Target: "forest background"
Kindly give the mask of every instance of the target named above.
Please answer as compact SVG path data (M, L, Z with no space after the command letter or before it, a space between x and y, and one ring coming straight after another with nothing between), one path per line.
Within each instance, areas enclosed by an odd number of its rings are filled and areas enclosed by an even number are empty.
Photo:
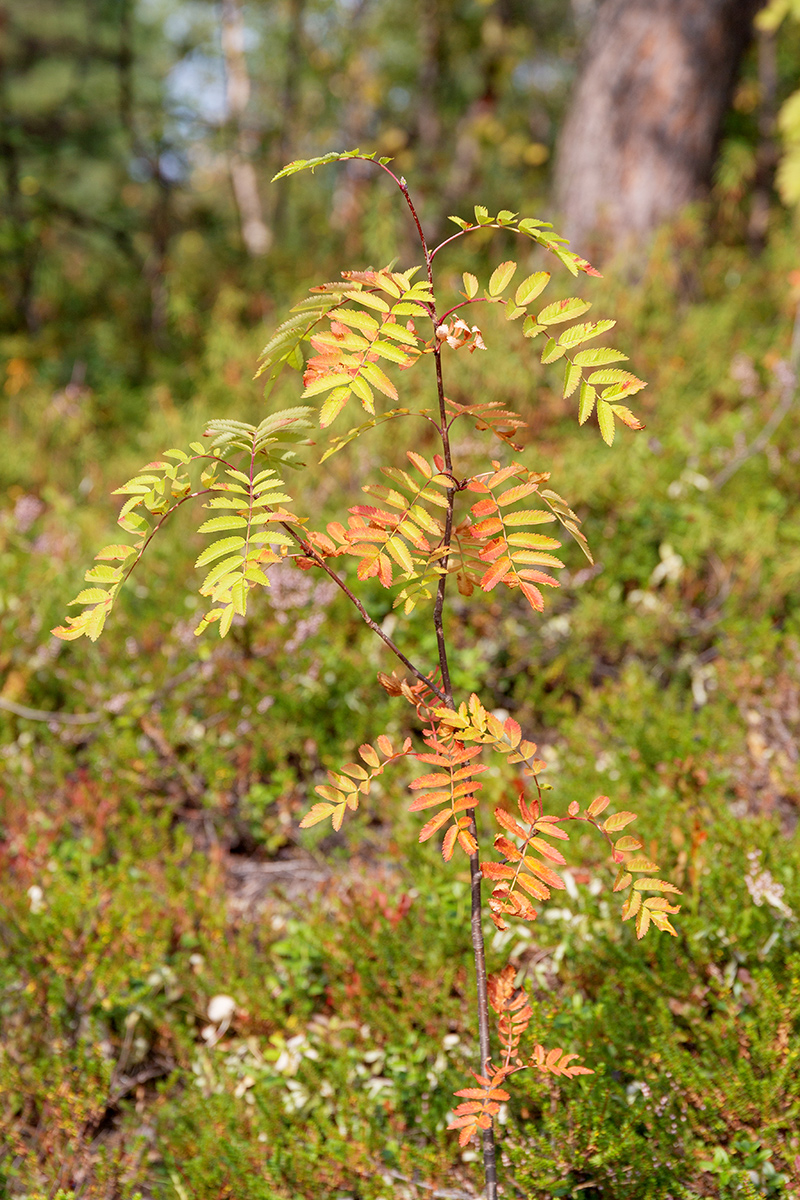
M193 638L190 535L179 524L163 538L96 647L63 645L48 635L117 514L109 492L165 446L186 443L211 415L261 419L254 360L285 308L314 283L411 253L402 212L361 162L270 186L269 179L289 159L357 145L395 157L435 230L476 203L549 217L557 149L563 212L605 271L593 295L618 322L617 339L650 383L640 407L648 430L610 453L594 430L577 431L556 377L533 356L472 357L458 387L515 404L530 418L529 440L579 511L598 564L570 560L560 593L536 626L494 599L455 614L457 691L478 690L541 743L560 805L604 791L639 812L650 852L686 893L677 943L637 942L610 914L610 874L587 843L564 898L531 928L490 937L490 967L512 959L535 999L534 1032L585 1056L597 1075L557 1087L527 1080L500 1116L506 1195L607 1199L800 1195L798 743L800 736L798 425L792 345L800 287L792 177L773 177L785 149L776 116L799 82L800 37L791 23L749 38L753 5L691 0L666 8L734 16L736 70L720 81L706 161L673 164L692 177L694 202L638 220L607 190L604 232L570 207L568 134L603 26L637 10L636 2L284 0L240 6L195 0L38 0L0 6L0 369L5 434L0 454L0 1196L354 1199L477 1196L477 1157L444 1130L466 1067L475 1062L465 878L421 850L397 789L333 834L298 830L315 785L379 727L403 736L407 714L388 696L375 705L375 671L390 668L328 584L278 569L271 592L225 642ZM321 515L338 511L356 473L394 453L381 434L319 471L313 495ZM641 128L642 95L622 86L623 54L604 84L627 128ZM369 608L391 630L391 603L376 585ZM489 243L478 239L461 265L480 274ZM510 348L506 325L486 321L485 340ZM425 650L431 635L412 617L408 636Z

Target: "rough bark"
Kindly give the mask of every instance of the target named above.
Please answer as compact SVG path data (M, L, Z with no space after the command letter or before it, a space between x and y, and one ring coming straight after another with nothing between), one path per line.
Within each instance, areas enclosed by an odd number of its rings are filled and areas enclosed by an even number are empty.
M614 248L642 239L683 206L703 196L711 174L722 121L729 103L741 58L752 37L753 17L763 0L605 0L598 11L586 47L583 66L559 140L555 179L556 198L564 231L582 249L594 232L602 235L602 244Z

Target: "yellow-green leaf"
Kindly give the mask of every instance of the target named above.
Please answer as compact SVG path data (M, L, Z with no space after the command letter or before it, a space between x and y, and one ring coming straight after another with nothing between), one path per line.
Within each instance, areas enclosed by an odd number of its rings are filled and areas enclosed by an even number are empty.
M554 339L550 338L545 346L541 356L541 363L546 364L553 362L562 357L565 353L565 347L558 345Z
M223 539L213 543L204 550L197 559L194 566L198 568L220 557L244 546L245 543L243 537L237 536Z
M510 282L517 269L517 263L512 261L507 261L500 264L493 272L490 278L488 291L491 297L498 297L503 292Z
M517 305L523 306L529 303L533 300L543 291L550 279L550 273L541 271L533 274L526 278L517 288L514 299Z
M227 514L212 518L203 523L198 529L198 533L208 533L231 529L246 528L248 524L247 519L242 516L231 514Z
M590 303L579 298L575 297L557 301L543 309L537 316L537 322L544 325L560 323L582 314L591 307Z
M607 444L611 446L613 442L615 433L615 424L613 411L611 407L601 399L597 400L597 409L598 421L602 437Z
M581 385L579 405L579 424L583 424L593 412L597 396L596 389L584 381Z
M479 285L476 277L472 274L466 271L462 276L464 291L468 299L474 298L477 293Z
M567 398L573 394L581 379L581 368L573 362L567 361L566 365L563 392L563 397Z

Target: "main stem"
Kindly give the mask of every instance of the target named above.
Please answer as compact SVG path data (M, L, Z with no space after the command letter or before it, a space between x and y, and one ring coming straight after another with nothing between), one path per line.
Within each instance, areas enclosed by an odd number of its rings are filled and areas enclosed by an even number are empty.
M471 934L477 986L480 1063L481 1074L485 1071L490 1054L489 1012L485 950L482 925L481 870L479 850L470 856L471 902ZM444 544L448 551L441 560L441 570L433 614L442 684L448 707L455 708L449 668L443 618L450 544L452 533L456 487L447 490L447 506L444 537ZM434 350L439 412L439 427L446 470L450 478L454 479L441 361L441 346ZM493 1124L483 1132L483 1152L486 1189L486 1200L497 1200L496 1147ZM424 255L428 278L433 292L432 261L437 249L429 251L422 226L404 180L383 166L384 170L394 179L405 199L416 227ZM435 333L440 323L436 313L434 298L430 311ZM477 829L474 808L470 812L472 833L477 844Z
M471 935L476 978L479 1036L480 1072L484 1073L491 1054L486 961L482 922L481 867L478 849L470 857ZM442 572L439 581L433 615L442 685L446 693L449 707L455 708L450 677L443 617L449 553L441 561ZM439 409L440 431L446 470L450 477L454 478L441 363L441 346L434 351ZM496 1148L493 1123L482 1132L484 1168L486 1187L486 1200L497 1200ZM452 533L456 488L449 488L447 494L447 504L444 540L449 549ZM477 828L474 808L470 812L472 833L477 845ZM431 274L430 257L426 253L429 278Z

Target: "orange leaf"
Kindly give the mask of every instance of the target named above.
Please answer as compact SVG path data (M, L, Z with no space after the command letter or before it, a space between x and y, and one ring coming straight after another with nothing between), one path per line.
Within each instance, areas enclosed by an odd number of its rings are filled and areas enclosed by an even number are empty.
M515 486L502 493L497 499L497 503L500 507L504 507L513 503L524 497L529 495L538 490L538 484L530 483L524 483Z
M517 878L518 884L537 899L542 900L549 899L551 893L544 885L525 872L520 872Z
M512 564L510 559L507 555L503 555L487 569L480 582L480 587L487 592L493 589L509 572L512 568Z
M449 792L441 791L436 791L423 794L415 798L409 806L409 812L417 812L436 805L447 802L450 798Z
M519 837L525 839L527 836L525 831L514 818L503 809L498 807L494 811L495 817L500 825L508 831Z
M301 828L308 828L320 822L330 815L334 810L335 805L328 803L315 803L299 824Z
M560 851L559 851L541 838L537 836L530 840L529 845L545 858L560 865L566 865L566 860Z
M427 822L420 831L418 839L420 843L427 840L450 819L451 814L449 808L444 808Z
M445 785L449 786L451 780L451 776L440 773L432 773L418 777L410 782L408 786L410 790L414 790Z
M458 832L457 826L453 825L447 831L443 840L442 849L442 856L445 861L449 861L452 857Z
M494 880L513 878L514 874L514 869L506 864L493 862L483 862L481 865L482 876L487 879Z
M460 830L458 833L458 841L465 853L471 856L476 852L478 848L477 843L471 833L467 830Z
M600 796L594 799L588 807L587 812L589 816L594 817L603 812L610 802L609 796Z

